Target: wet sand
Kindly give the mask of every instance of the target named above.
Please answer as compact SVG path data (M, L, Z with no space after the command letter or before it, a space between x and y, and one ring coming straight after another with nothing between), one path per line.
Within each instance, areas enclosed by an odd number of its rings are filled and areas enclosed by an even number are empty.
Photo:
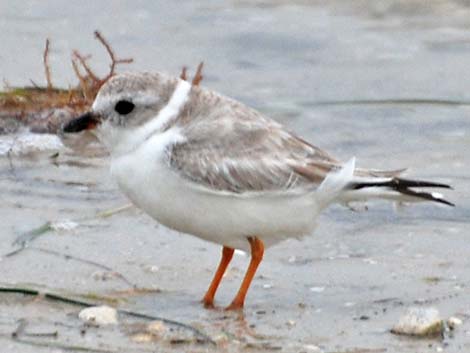
M138 343L131 339L145 321L122 316L117 327L84 329L77 316L80 306L15 294L0 293L0 338L3 352L98 351L190 351L377 352L462 352L470 351L469 249L470 201L469 173L470 129L468 83L470 79L469 8L457 2L432 2L424 8L417 2L283 2L183 2L177 9L165 2L142 2L137 5L121 4L108 15L109 2L83 2L66 9L60 2L43 5L32 1L10 6L1 1L4 48L0 57L0 75L13 84L28 84L29 78L42 83L41 54L45 37L51 37L54 82L66 86L74 81L68 63L71 48L93 53L103 50L92 39L92 30L99 28L120 53L137 59L130 69L162 70L177 74L183 64L195 66L201 59L206 60L204 85L238 99L275 118L305 138L344 160L356 155L359 166L385 168L411 167L406 175L453 184L454 190L445 194L457 205L456 209L421 203L396 211L386 202L369 203L369 210L354 212L338 205L322 214L316 233L300 241L290 240L268 250L247 299L244 316L201 308L200 301L219 259L220 247L164 228L135 208L104 218L98 213L128 204L108 175L107 159L102 154L53 145L44 151L0 156L0 255L17 249L11 244L19 235L52 221L56 228L37 237L26 249L10 257L0 256L0 286L33 288L93 302L107 302L120 308L180 321L202 330L219 344L175 343L175 337L185 338L189 333L176 330L170 338L154 338L154 342ZM443 340L399 337L388 332L408 306L434 306L444 318L457 315L464 323ZM237 254L217 295L217 305L228 305L243 276L249 258ZM11 337L21 319L27 319L26 333L57 333L57 337L21 335L20 340ZM94 55L97 68L106 68L106 56ZM12 136L0 136L0 141L11 143Z

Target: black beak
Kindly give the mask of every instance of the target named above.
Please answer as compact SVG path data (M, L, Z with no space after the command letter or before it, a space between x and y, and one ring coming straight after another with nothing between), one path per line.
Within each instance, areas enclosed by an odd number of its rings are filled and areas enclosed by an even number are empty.
M95 128L98 123L100 122L99 117L91 112L88 112L70 121L63 126L63 131L67 133L74 133Z

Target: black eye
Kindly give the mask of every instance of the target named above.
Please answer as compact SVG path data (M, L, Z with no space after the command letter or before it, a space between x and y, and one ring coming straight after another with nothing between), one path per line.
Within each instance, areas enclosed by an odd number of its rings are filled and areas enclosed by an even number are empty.
M131 102L126 100L121 100L117 102L114 108L116 112L120 114L121 115L126 115L132 112L135 106L134 103Z

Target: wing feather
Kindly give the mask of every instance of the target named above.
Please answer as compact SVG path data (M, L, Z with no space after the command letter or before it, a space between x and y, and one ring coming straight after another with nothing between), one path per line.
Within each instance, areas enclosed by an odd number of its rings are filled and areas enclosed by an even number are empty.
M321 150L288 132L279 124L262 116L249 108L224 110L224 115L216 118L200 120L183 128L183 134L187 140L172 147L169 154L170 166L183 177L207 188L235 193L277 191L290 191L316 188L332 168L337 166L337 161Z
M170 167L182 177L204 187L216 190L237 193L258 192L302 191L317 188L330 172L340 170L342 163L322 150L299 137L285 130L283 126L239 102L199 87L193 87L189 101L178 118L176 124L185 138L185 141L172 146L168 151ZM394 177L404 170L387 171L356 169L354 173L356 177Z

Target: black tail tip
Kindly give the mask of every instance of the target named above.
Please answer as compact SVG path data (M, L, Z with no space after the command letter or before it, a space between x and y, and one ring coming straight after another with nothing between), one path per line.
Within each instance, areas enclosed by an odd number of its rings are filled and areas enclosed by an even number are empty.
M437 202L451 207L455 207L457 206L453 203L447 200L443 199L434 199L436 200L432 200Z

